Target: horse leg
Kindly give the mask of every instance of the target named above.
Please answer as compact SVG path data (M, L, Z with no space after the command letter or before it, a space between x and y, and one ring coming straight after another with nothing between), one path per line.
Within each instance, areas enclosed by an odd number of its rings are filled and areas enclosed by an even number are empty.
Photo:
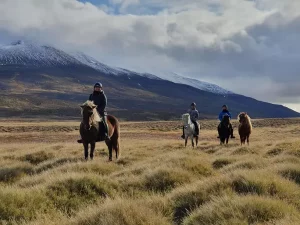
M249 147L249 134L247 137L247 143Z
M109 150L109 161L112 161L112 149L113 147L111 141L106 141L106 144Z
M186 137L185 137L185 148L187 145L188 138Z
M116 159L120 158L119 157L119 140L118 139L116 140L111 140L115 143L112 144L112 146L116 154Z
M91 145L90 158L92 160L93 160L95 147L95 142L92 142Z
M196 146L198 146L198 135L196 138Z
M192 135L191 139L192 143L192 147L194 148L194 137Z
M86 160L88 160L88 149L89 143L87 142L83 142L84 150L85 161Z

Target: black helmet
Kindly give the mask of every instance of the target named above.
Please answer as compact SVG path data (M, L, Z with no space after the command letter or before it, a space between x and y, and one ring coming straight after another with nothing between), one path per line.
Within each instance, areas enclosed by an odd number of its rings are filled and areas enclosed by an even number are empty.
M102 88L102 84L100 82L96 82L98 83L95 83L94 88L97 87L98 87Z
M222 107L223 109L223 107L228 108L227 105L223 105Z
M194 102L190 105L192 106L196 106L196 103Z

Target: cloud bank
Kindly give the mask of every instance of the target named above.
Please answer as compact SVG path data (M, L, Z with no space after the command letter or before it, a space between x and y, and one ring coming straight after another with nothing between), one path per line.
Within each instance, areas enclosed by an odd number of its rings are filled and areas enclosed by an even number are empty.
M102 61L109 64L145 72L162 73L175 72L182 75L214 83L233 91L267 101L289 104L295 107L300 99L300 90L298 86L300 79L299 73L300 69L300 1L292 0L187 0L109 0L107 4L100 4L85 3L74 0L0 0L0 44L19 38L33 39L68 49L78 49L90 54Z

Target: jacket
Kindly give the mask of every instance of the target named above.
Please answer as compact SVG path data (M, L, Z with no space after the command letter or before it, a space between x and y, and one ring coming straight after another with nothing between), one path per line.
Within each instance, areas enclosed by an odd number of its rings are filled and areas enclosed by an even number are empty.
M102 116L105 114L106 110L107 102L107 98L104 92L104 91L100 92L94 92L89 96L89 100L94 102L95 105L97 105L97 109L98 113Z
M229 111L227 110L222 110L224 111L220 112L219 116L219 120L222 121L224 115L227 114L228 114L228 115L231 120L231 115Z
M188 112L190 115L190 117L193 122L197 122L197 119L199 119L199 114L198 110L194 109L196 110L189 109Z

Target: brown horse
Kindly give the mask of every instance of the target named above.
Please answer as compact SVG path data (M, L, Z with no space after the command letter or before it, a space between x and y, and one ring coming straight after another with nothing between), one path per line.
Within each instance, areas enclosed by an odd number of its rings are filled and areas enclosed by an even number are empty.
M244 145L247 139L247 143L249 146L249 138L252 131L252 126L251 119L246 112L242 112L238 115L238 119L239 123L238 130L240 136L241 146L243 143Z
M118 119L111 115L107 115L107 122L109 130L109 135L110 140L106 140L101 134L104 128L102 125L102 119L99 115L96 109L97 106L91 101L86 101L82 106L81 104L83 118L80 127L80 133L82 140L80 143L83 143L84 149L84 154L86 161L88 158L88 148L89 144L91 145L90 158L93 159L95 147L95 142L105 141L106 144L109 150L109 161L112 161L112 151L115 150L117 160L119 158L120 150L119 140L120 138L120 125Z

